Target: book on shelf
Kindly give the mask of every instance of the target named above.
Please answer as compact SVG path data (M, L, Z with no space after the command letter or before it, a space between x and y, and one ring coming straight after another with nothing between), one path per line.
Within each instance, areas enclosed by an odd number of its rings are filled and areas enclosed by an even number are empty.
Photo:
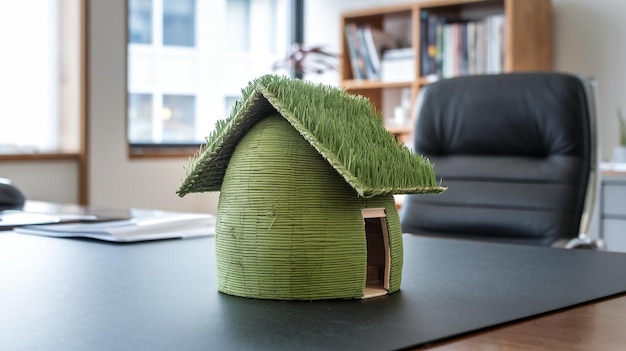
M377 54L375 50L371 34L371 29L368 27L357 27L357 33L359 42L361 50L361 55L364 61L365 75L366 79L372 80L379 78L380 65L376 63L378 61ZM370 49L370 45L373 50Z
M423 76L435 75L439 70L439 61L437 57L437 47L442 44L438 42L438 26L446 19L442 16L438 16L430 15L427 10L420 13L420 23L421 39L420 57L421 63L420 67L421 71L420 74Z
M381 56L384 51L395 47L395 39L390 35L381 30L368 25L358 26L354 23L347 23L345 30L345 35L353 78L356 80L378 80L381 76Z
M353 79L358 80L365 79L365 65L360 49L357 31L357 26L353 23L348 23L345 28L345 33L346 41L350 58L350 64L352 72Z
M425 76L429 75L433 69L431 66L432 62L429 56L430 52L429 47L429 40L428 21L429 17L427 11L420 11L420 42L420 75Z
M433 75L444 78L470 74L498 73L504 71L505 29L504 14L491 15L479 20L470 20L430 13L424 10L421 14L420 30L425 31L419 36L427 42L420 46L420 73L423 77Z

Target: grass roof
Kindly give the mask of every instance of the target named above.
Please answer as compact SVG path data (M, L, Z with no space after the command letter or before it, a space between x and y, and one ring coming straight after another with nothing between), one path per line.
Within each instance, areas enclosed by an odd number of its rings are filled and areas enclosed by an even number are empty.
M207 143L190 161L186 177L177 192L179 196L195 192L219 191L230 158L238 143L255 123L268 116L279 112L363 198L386 194L437 193L445 190L436 180L432 165L428 159L413 153L403 145L398 144L394 137L383 126L381 117L366 98L349 94L340 89L320 84L315 84L282 76L266 75L253 80L242 92L242 99L237 102L228 118L218 121L214 130L207 139Z

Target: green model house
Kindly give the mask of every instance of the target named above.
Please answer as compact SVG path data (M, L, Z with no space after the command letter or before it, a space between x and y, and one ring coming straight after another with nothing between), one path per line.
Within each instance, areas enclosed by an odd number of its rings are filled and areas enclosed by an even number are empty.
M430 162L401 145L388 133L367 99L349 94L339 89L280 76L268 75L254 80L243 91L243 97L235 106L230 116L218 123L215 130L207 139L207 145L191 161L186 178L178 190L179 197L194 192L220 191L216 229L217 279L219 291L233 295L255 298L301 300L363 298L383 295L400 290L403 257L402 234L393 194L406 193L437 193L444 190L437 182Z

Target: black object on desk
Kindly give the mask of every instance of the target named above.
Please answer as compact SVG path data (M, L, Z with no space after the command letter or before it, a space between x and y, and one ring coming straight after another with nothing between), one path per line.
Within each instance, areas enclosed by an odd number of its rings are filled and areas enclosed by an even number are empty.
M91 350L297 350L315 349L334 350L386 350L417 346L472 331L559 309L626 291L626 254L521 246L405 236L404 274L400 293L368 300L300 302L255 300L229 296L217 292L215 284L214 238L206 238L133 244L123 246L82 240L72 240L4 233L0 237L0 349Z
M5 210L11 210L20 209L24 207L25 201L25 197L23 193L8 179L4 178L0 178L0 211Z

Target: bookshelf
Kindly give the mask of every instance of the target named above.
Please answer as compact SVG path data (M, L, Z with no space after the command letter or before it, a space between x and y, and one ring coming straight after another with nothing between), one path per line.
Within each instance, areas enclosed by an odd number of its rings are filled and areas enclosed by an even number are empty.
M341 37L340 86L349 92L367 97L382 114L386 127L401 141L408 141L411 136L413 122L410 117L414 112L410 110L405 124L394 123L394 111L401 102L400 96L409 92L411 102L417 96L419 89L431 82L443 78L468 74L548 70L552 69L552 6L550 0L425 0L417 2L352 11L343 13L340 19ZM357 38L348 28L356 28L363 31L379 31L394 39L396 46L411 52L410 66L404 65L398 76L385 75L385 59L379 56L382 71L378 75L364 74L364 70L358 71L353 64L355 55L363 60L367 54L357 55L354 48ZM428 32L435 33L436 25L429 25L429 17L439 19L441 33L435 40L438 58L427 57L427 44L433 44L433 38L428 36ZM494 18L499 18L502 34L479 37L479 33L487 33L487 22ZM442 53L443 43L447 43L448 48L452 46L450 41L442 42L445 38L449 39L455 37L456 54ZM478 46L476 38L469 45L466 39L459 41L459 36L466 38L472 37L489 38L480 40L481 48L469 50ZM487 69L487 55L497 62ZM443 35L445 26L449 27L447 36ZM427 72L425 64L430 64L431 70ZM495 33L491 23L489 33ZM375 61L371 59L359 67ZM485 52L482 56L476 52ZM431 67L437 67L434 72ZM406 70L406 76L401 75Z

